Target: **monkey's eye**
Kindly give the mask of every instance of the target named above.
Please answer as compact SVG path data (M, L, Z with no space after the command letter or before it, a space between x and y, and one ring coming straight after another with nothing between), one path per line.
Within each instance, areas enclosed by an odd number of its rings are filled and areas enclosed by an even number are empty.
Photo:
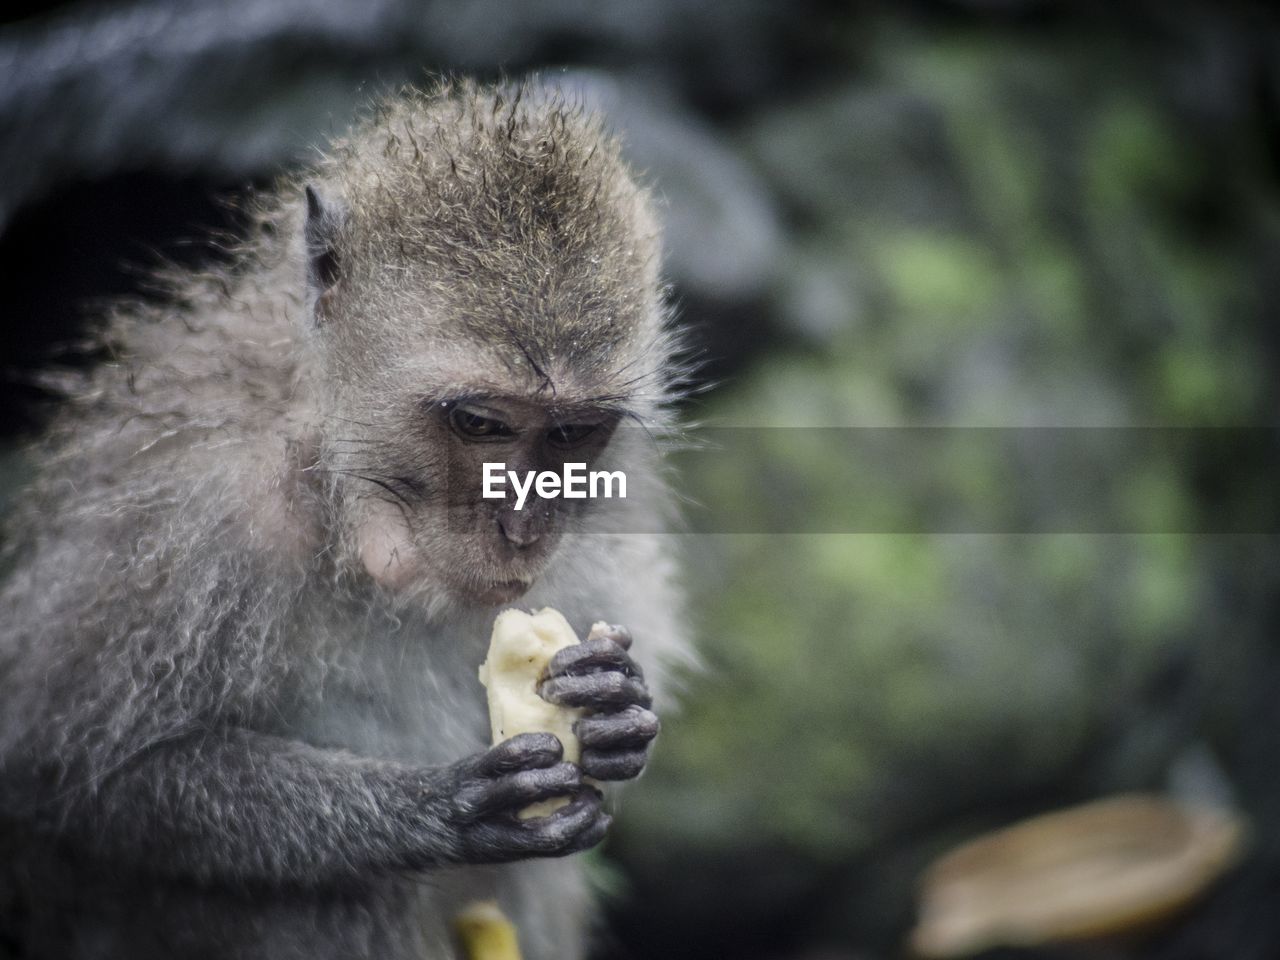
M457 434L467 439L478 440L495 440L513 436L513 432L509 426L502 421L456 405L449 412L449 421L452 428Z
M547 441L551 446L564 449L578 446L596 434L600 424L560 424L550 431L547 436Z

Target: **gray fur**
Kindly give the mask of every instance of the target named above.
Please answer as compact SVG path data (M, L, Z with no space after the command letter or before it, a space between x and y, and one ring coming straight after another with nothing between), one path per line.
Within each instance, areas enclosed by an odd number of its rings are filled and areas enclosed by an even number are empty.
M674 375L672 332L659 295L657 235L650 204L597 121L536 85L488 89L462 83L390 99L310 169L261 203L252 234L226 271L169 277L170 305L120 307L104 333L112 358L77 385L39 453L40 474L7 532L10 572L0 603L0 921L32 957L452 957L449 917L470 898L495 895L517 924L528 960L581 957L589 902L576 859L550 859L596 841L607 822L584 789L578 832L490 836L485 805L518 790L555 792L569 776L543 741L490 752L483 693L475 677L497 607L469 603L443 584L445 573L487 569L487 545L453 536L437 497L448 472L420 431L424 405L457 393L490 390L555 403L591 398L645 427L617 432L605 455L630 475L630 499L611 510L613 524L665 516L671 499L657 470ZM556 605L582 634L596 618L627 625L660 710L668 667L686 651L671 561L661 536L598 533L591 511L574 517L518 606ZM656 728L638 668L609 689L628 692L588 731L602 771L632 777ZM403 522L412 576L390 589L359 551L363 520L391 507ZM316 255L333 252L337 276L317 283Z

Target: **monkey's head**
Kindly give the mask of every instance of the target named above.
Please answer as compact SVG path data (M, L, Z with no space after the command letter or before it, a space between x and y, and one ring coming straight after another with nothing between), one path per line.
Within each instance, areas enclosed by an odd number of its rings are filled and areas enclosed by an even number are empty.
M433 601L479 605L511 603L545 571L565 531L589 531L602 506L597 500L542 496L531 488L522 504L508 471L524 483L530 471L562 474L565 463L585 463L585 471L640 469L647 430L624 430L624 424L656 424L667 400L672 343L659 284L657 227L647 194L635 182L597 121L541 90L513 87L485 90L467 86L399 99L345 140L295 195L302 217L298 250L303 251L311 383L320 415L321 467L330 476L348 555L387 590L426 592ZM485 463L503 463L503 499L485 498ZM632 474L627 497L644 497L643 476Z

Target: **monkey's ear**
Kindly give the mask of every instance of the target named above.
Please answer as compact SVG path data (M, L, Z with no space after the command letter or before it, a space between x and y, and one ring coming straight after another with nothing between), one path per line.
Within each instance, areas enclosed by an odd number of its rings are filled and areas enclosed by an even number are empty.
M331 293L340 280L340 261L337 242L345 217L340 207L325 200L315 186L308 184L305 188L307 211L304 232L307 262L307 300L313 322L321 322Z

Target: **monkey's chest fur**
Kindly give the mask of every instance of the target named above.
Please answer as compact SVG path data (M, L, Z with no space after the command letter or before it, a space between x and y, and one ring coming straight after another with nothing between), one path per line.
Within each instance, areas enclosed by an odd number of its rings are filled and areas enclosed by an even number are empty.
M338 635L329 639L328 650L311 675L301 678L281 709L282 733L319 747L346 749L360 756L398 761L410 765L448 764L488 747L489 731L485 693L476 675L488 638L486 619L473 618L444 630L412 614L393 617L348 616L338 620Z

